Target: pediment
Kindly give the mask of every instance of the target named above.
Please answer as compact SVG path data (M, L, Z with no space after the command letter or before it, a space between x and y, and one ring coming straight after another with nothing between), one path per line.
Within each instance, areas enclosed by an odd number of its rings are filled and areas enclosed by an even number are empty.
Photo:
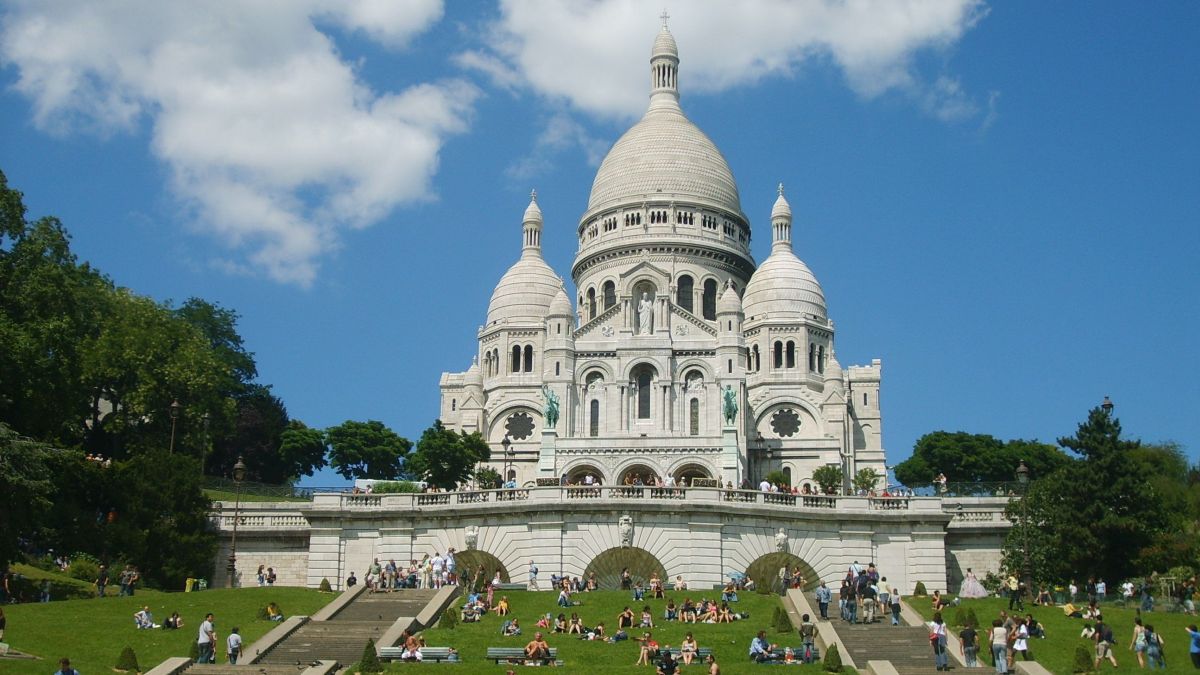
M648 273L657 277L664 282L669 283L671 275L668 271L652 263L648 260L642 260L642 261L620 273L619 278L623 280L636 276L642 276Z

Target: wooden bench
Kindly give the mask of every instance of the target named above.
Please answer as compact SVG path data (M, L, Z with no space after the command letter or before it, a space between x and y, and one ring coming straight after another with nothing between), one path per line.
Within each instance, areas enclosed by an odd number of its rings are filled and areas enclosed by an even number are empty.
M493 588L497 591L523 591L528 589L528 583L517 583L509 582L507 583L492 584Z
M486 659L498 664L502 662L513 664L520 664L530 660L526 656L524 648L494 647L488 647L486 654ZM562 662L557 659L557 648L549 648L549 655L548 659L556 665L562 666Z
M785 654L787 649L790 648L793 654L793 657L796 662L803 662L804 644L796 646L789 646L781 645L776 649L776 653ZM819 662L821 657L820 649L815 643L812 648L812 661L815 663ZM782 658L769 661L757 662L761 664L776 664L784 662Z
M708 647L699 647L696 651L695 656L696 660L702 661L713 653L712 649ZM661 649L659 654L663 654L670 652L676 660L680 660L681 656L681 650L677 647L672 647L668 649Z
M445 662L450 661L450 647L422 647L420 651L422 655L422 662ZM379 655L381 659L390 660L400 660L404 648L400 646L383 647L378 650Z

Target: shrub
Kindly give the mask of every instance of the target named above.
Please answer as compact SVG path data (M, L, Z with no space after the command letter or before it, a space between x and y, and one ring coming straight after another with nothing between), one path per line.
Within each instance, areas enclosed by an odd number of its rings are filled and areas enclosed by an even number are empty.
M1094 664L1091 651L1087 647L1082 644L1077 644L1075 651L1072 673L1087 673L1094 672Z
M417 493L421 492L421 488L417 483L410 481L377 481L372 486L372 494Z
M269 620L269 615L266 606L259 606L256 617L259 620Z
M364 673L378 673L383 671L383 667L379 660L376 651L374 639L369 639L364 648L357 670Z
M455 629L459 621L459 617L454 606L450 606L445 610L438 623L438 627L450 630Z
M188 657L194 662L198 661L199 657L199 651L198 644L194 638L188 642L190 642L190 647Z
M118 658L115 666L115 670L129 672L140 672L140 668L135 654L133 650L130 646L125 646Z
M319 591L327 593L332 591L332 589L329 580L323 577L319 585ZM265 612L265 607L263 611Z
M838 645L836 643L829 646L826 653L823 663L823 667L825 671L834 673L841 672L843 667Z
M774 611L772 623L776 631L780 633L789 633L794 629L790 618L787 612L783 607L777 606Z
M978 628L980 624L976 614L973 608L967 610L966 617L966 624L963 625L969 626L973 628Z
M927 595L927 591L925 586L922 582L918 581L915 586L913 593L914 596L923 597Z
M959 627L963 627L967 625L967 614L963 607L956 607L953 619L953 625Z
M70 566L67 573L71 577L86 582L90 583L94 581L98 574L98 565L90 560L84 559L76 559Z

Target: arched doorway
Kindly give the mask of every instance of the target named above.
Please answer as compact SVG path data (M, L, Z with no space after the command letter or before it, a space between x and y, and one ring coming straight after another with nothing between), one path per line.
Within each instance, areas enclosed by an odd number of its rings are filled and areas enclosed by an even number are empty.
M784 552L774 552L760 557L751 563L745 573L755 581L757 590L762 593L779 592L779 575L780 569L786 567L790 576L794 575L794 571L798 568L804 579L803 590L813 590L818 586L821 580L818 574L807 562L795 555Z
M594 573L600 590L615 590L621 588L622 571L627 569L634 584L640 581L647 586L650 579L656 575L665 582L666 578L665 568L654 555L644 549L623 547L609 549L601 553L589 563L585 571L585 579Z
M466 550L455 553L456 568L460 579L460 584L478 590L482 590L498 571L503 583L510 583L509 573L503 563L496 557L488 552L476 550Z
M697 463L687 463L675 469L674 478L678 484L690 486L693 479L705 479L712 478L711 472L705 467Z
M584 485L593 484L597 485L602 484L604 473L597 467L590 464L582 464L571 468L567 473L567 483L570 485ZM588 476L592 476L589 484Z
M656 484L659 477L657 471L647 465L641 464L635 464L622 469L618 477L617 484L622 485L643 485L650 486Z

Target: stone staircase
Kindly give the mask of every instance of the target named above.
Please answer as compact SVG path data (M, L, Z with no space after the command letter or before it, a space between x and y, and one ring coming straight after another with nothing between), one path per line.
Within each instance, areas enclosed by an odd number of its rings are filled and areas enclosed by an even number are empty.
M929 631L925 626L890 626L890 618L879 623L850 625L834 618L833 625L845 650L849 652L860 670L865 669L868 661L889 661L900 675L936 675L933 651L928 639ZM955 668L955 661L950 657L951 668Z
M192 665L186 672L190 672L194 675L200 673L207 675L297 675L310 666L304 663L303 667L278 665L239 665L217 664L206 664L204 665Z

